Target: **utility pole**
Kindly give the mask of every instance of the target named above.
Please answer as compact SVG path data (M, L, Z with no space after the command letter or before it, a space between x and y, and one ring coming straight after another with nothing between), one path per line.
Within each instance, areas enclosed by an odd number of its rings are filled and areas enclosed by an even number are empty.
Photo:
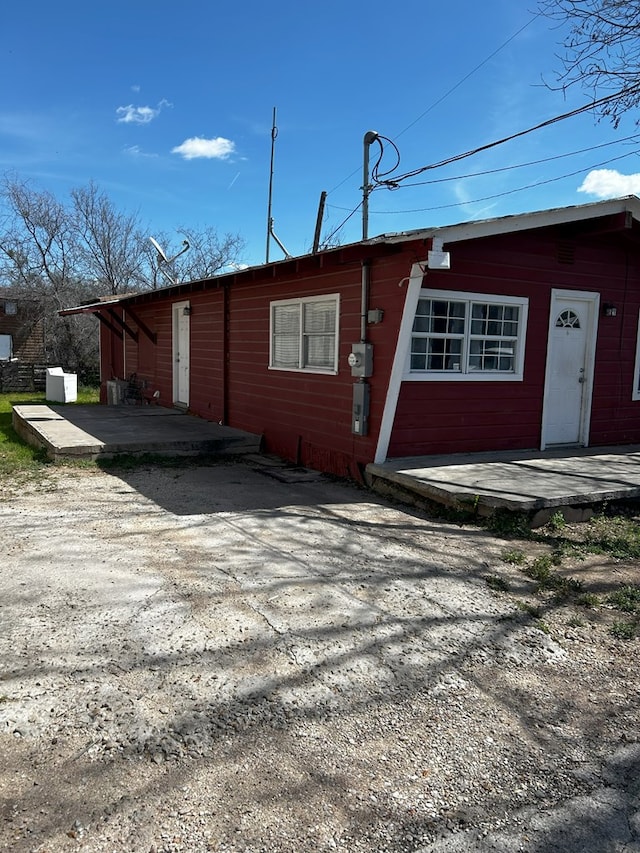
M374 131L369 131L364 134L363 143L364 150L363 155L363 183L362 190L363 194L362 209L362 237L363 241L368 239L368 198L372 188L369 182L369 149L371 144L378 139L379 134Z

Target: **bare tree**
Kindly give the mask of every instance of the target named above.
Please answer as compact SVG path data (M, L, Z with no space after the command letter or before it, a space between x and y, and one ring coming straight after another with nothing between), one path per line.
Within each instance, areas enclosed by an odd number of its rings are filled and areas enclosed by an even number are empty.
M588 90L595 99L612 96L598 108L599 115L609 118L615 127L619 126L622 115L640 105L640 3L636 0L540 0L539 7L543 15L566 27L560 57L561 67L557 76L557 84L551 88L566 89L577 84Z
M63 307L65 294L72 275L72 243L68 219L65 209L50 193L33 189L27 183L14 178L5 178L2 190L6 209L4 233L0 234L0 254L2 270L21 290L44 295L59 308Z
M229 271L236 267L240 266L241 254L245 247L245 241L238 235L225 234L222 238L212 225L200 228L179 228L178 233L189 242L189 251L182 255L176 262L176 271L180 280L185 281L193 281L212 277L224 271Z
M88 299L90 289L76 271L76 249L73 225L66 209L47 191L36 190L27 183L14 177L5 177L1 191L5 211L3 229L0 235L0 272L3 282L17 298L27 298L38 306L37 314L43 320L45 328L45 345L48 361L77 372L82 383L94 380L97 374L98 356L97 340L86 317L60 317L57 312L60 308Z
M59 317L58 309L90 301L100 296L132 292L167 284L161 270L166 269L174 280L185 281L208 278L239 263L244 244L242 237L228 234L221 238L214 227L181 229L177 232L191 245L169 268L159 266L157 254L136 215L121 213L93 182L71 191L70 202L66 207L48 191L37 189L14 175L7 175L0 185L0 285L11 288L12 294L37 300L45 324L48 359L78 373L82 382L97 377L98 349L95 321L85 315ZM165 235L159 234L160 240L170 257L175 255Z
M87 280L94 280L103 294L115 294L134 291L148 285L144 273L145 256L140 225L136 216L117 211L108 197L91 181L87 186L71 190L72 207L70 218L75 248L76 272Z

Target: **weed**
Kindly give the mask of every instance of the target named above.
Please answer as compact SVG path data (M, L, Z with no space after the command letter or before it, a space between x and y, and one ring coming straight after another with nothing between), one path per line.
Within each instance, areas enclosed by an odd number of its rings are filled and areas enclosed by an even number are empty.
M610 629L610 633L614 638L624 640L632 640L636 635L637 626L635 622L627 621L615 621Z
M565 578L561 576L556 575L552 577L554 597L557 601L564 601L580 592L582 588L582 582L572 577Z
M540 619L534 624L536 628L546 634L550 634L551 632L550 626L544 620Z
M536 619L540 618L542 612L539 606L527 603L519 600L516 604L519 610Z
M531 538L531 530L529 516L525 513L520 513L507 510L497 510L494 514L489 517L486 522L487 528L494 534L507 537L510 536L514 537L527 538Z
M590 593L586 592L579 595L576 599L576 603L581 606L586 608L590 608L595 607L599 605L600 601L599 597L594 593Z
M582 587L581 582L571 577L567 578L552 571L552 567L561 563L561 556L557 553L542 555L538 557L528 566L523 571L527 576L538 583L537 591L548 590L554 590L556 600L562 601L579 592Z
M640 524L634 519L621 516L608 517L603 514L591 520L585 538L585 543L591 551L598 553L606 553L618 559L637 559L640 555Z
M553 514L549 520L548 524L548 528L552 531L556 532L560 531L566 527L566 519L561 511L558 511Z
M572 616L568 621L568 626L577 628L584 627L586 624L585 620L577 616Z
M513 548L505 551L501 554L501 561L514 565L522 565L526 560L526 555L522 550Z
M541 555L535 559L531 564L524 569L524 573L530 578L537 581L542 585L546 585L551 577L551 566L554 564L550 555Z
M607 596L606 602L622 612L634 613L638 611L640 604L640 588L633 586L624 586Z
M488 585L492 590L505 592L509 590L510 586L507 580L497 575L492 575L485 578Z

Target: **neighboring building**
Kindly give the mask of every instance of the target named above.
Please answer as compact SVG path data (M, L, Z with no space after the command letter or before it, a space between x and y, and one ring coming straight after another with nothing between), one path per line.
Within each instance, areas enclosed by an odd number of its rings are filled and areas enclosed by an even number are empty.
M44 367L45 357L44 334L44 324L37 305L31 301L11 296L4 297L0 292L0 391L34 390L44 385Z
M302 465L359 479L366 463L397 457L493 450L546 448L559 445L602 445L640 442L640 199L630 198L391 235L212 278L80 306L61 313L94 312L100 321L102 400L107 401L107 381L136 375L145 396L205 418L263 435L266 450Z
M41 363L45 360L44 349L44 328L42 319L31 301L12 297L3 297L0 292L0 361L6 361L14 359L28 363Z

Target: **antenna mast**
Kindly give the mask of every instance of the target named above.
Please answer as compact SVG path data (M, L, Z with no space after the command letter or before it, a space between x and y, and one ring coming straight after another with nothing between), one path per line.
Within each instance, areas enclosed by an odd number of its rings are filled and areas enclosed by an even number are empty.
M276 124L276 106L273 109L273 115L271 135L271 148L270 171L268 201L267 226L266 253L266 263L269 263L270 242L273 229L272 208L272 197L273 187L274 165L275 143L278 132Z
M276 124L276 109L274 106L273 111L273 120L271 136L272 138L269 189L267 227L266 256L266 263L269 263L270 240L273 238L287 259L292 257L275 233L273 229L274 221L271 214L272 208L272 198L274 165L275 140L278 134L278 130Z

